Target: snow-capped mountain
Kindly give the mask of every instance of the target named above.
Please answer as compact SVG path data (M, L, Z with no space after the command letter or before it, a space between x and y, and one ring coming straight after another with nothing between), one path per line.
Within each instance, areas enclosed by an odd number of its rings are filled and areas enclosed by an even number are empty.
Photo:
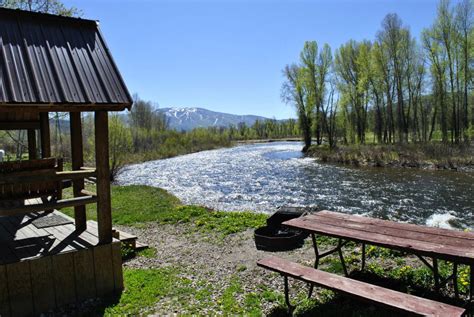
M231 125L237 126L239 123L243 122L247 125L253 125L256 120L265 120L268 118L252 115L237 115L211 111L206 109L201 108L181 107L183 108L176 107L171 108L159 108L158 111L164 112L169 121L170 128L178 130L190 130L199 127L209 127L213 126L218 127L227 127Z

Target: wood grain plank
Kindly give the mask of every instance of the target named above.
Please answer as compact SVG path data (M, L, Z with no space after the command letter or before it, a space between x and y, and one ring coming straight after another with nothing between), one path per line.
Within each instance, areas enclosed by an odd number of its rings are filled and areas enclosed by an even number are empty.
M396 226L386 226L363 222L354 221L350 219L341 219L337 218L320 216L316 214L314 215L308 216L308 219L312 219L317 222L361 231L372 233L377 233L382 234L396 238L404 238L411 239L422 242L435 243L440 243L446 245L451 245L457 247L462 247L470 249L474 248L474 240L454 237L455 236L450 237L422 232L413 231L409 230L405 230L403 224ZM354 216L354 217L358 218L360 217Z
M66 224L68 225L61 226L60 230L67 231L68 231L76 237L76 241L81 245L84 247L91 248L96 245L98 244L98 238L89 232L88 230L84 231L76 231L76 228L74 224Z
M14 247L12 244L13 238L11 234L7 231L4 228L1 224L1 222L5 220L4 219L3 217L0 217L0 265L2 264L6 264L15 262L19 261L19 258L15 255L14 251Z
M95 277L94 270L94 264L93 249L86 249L74 253L75 282L76 283L77 301L83 301L87 299L94 298L96 295Z
M61 231L57 228L59 226L55 226L51 227L44 228L45 232L46 230L51 236L55 237L52 245L49 250L48 254L51 255L69 252L74 250L74 249L67 240L67 235L66 235Z
M40 115L40 124L41 156L42 158L46 158L51 157L51 151L50 132L49 117L49 113L47 112L41 112Z
M465 264L474 264L474 250L432 243L422 242L410 239L400 238L395 239L392 237L381 234L365 232L331 225L317 222L310 218L306 217L300 217L282 223L288 226L301 229L319 234L361 242L408 252L447 260Z
M84 163L83 156L83 143L82 130L81 113L70 113L70 124L71 146L71 150L72 170L79 170L83 167ZM75 223L78 230L86 230L86 205L74 207L75 219ZM84 188L84 179L78 179L73 182L73 188L74 196L80 196L81 192Z
M25 259L32 258L37 256L37 254L33 248L29 248L24 245L28 245L28 238L36 238L34 237L30 237L24 232L26 231L19 228L20 221L16 220L15 222L15 218L8 217L4 217L4 221L0 224L3 229L4 230L9 233L12 238L9 242L12 250L16 257L20 260Z
M52 202L44 203L36 205L28 205L9 208L0 207L0 216L7 216L23 214L33 212L40 212L46 210L50 210L76 206L90 204L98 202L98 197L92 196L83 196L66 199L59 200Z
M31 281L29 261L19 262L6 265L9 294L11 309L11 316L29 316L34 312L33 297L31 285Z
M56 305L60 307L66 304L73 303L76 301L75 283L75 276L73 252L63 254L59 254L52 257L53 269L54 273L54 282L56 294Z
M35 159L37 159L36 137L36 133L35 129L31 129L31 128L27 130L28 149L29 157L30 160Z
M10 309L9 297L8 286L7 277L6 266L4 265L0 265L0 316L4 316L7 317L11 316Z
M99 296L112 294L114 291L114 279L113 270L112 253L111 244L106 244L97 246L93 249L94 259L94 268L95 272L96 284L97 295Z
M462 316L466 309L434 301L395 291L337 275L301 265L290 261L275 257L268 257L257 262L258 266L289 276L302 281L307 282L360 299L368 301L383 307L388 307L403 312L426 316L448 317Z
M324 216L339 219L344 219L356 222L366 223L391 228L402 229L406 231L410 231L424 233L434 235L438 235L450 238L450 237L454 237L463 239L474 240L474 232L467 232L449 229L438 228L419 225L413 224L396 222L374 218L357 215L351 215L325 210L323 210L312 215Z
M56 306L55 297L54 281L53 276L55 273L52 266L52 257L44 257L30 261L30 265L32 289L35 312L38 315L47 311Z
M93 245L97 245L99 240L98 239L97 228L95 231L94 229L90 227L90 221L87 221L87 229L84 231L82 231L79 237L85 240L89 243ZM54 213L61 216L74 222L74 218L71 217L56 210L55 209ZM72 228L70 226L72 225L68 225L68 229ZM74 230L76 230L75 227Z
M111 204L110 181L109 154L109 149L108 116L107 112L103 111L95 111L95 140L97 179L97 185L96 190L99 199L97 203L97 216L99 240L101 244L107 244L112 242L112 225Z
M113 265L114 285L114 289L116 294L118 294L124 289L123 276L122 264L121 243L119 242L114 242L116 243L112 243L112 259Z

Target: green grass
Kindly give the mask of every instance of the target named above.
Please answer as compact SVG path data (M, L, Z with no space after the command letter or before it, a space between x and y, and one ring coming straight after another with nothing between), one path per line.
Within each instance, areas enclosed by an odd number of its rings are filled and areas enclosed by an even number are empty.
M148 247L144 249L137 252L136 255L142 257L149 258L153 258L157 256L157 249L152 247Z
M154 222L162 224L167 224L188 223L193 224L197 230L205 232L218 232L225 236L226 235L243 231L249 228L255 228L261 226L265 223L267 216L263 214L251 212L227 212L213 211L200 206L181 205L180 200L163 189L146 186L111 186L112 204L112 218L114 224L134 226L142 226L148 222ZM87 205L87 215L88 219L96 220L97 216L96 209L96 204ZM73 216L73 208L66 208L61 211ZM65 190L64 197L71 197L73 193L71 189ZM86 190L95 191L95 186L89 185Z
M209 312L221 312L225 316L262 316L262 305L264 301L277 302L282 308L284 304L283 297L277 291L271 290L265 286L260 287L261 291L245 293L242 283L239 277L235 275L229 277L228 285L217 298L211 296L216 290L213 284L203 280L193 281L182 276L182 272L186 272L186 268L175 268L166 267L154 269L124 269L124 282L125 288L120 297L108 302L104 302L102 306L95 308L95 315L90 311L86 313L93 315L116 316L132 316L152 314L155 306L159 306L161 311L178 309L180 315L187 316L206 316L205 309ZM159 302L166 298L166 305ZM237 299L242 296L242 300Z
M178 271L172 268L161 268L157 269L124 269L124 280L125 288L118 302L106 308L104 312L106 316L128 315L136 315L143 313L144 309L152 307L157 301L164 297L172 296L182 291L181 285L182 281L177 275Z

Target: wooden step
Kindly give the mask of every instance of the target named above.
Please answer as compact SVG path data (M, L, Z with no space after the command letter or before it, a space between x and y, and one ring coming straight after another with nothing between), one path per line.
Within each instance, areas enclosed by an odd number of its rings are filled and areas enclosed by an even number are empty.
M280 273L285 276L291 277L302 281L366 301L369 301L379 306L391 308L401 312L425 316L449 317L462 316L466 309L403 293L388 289L323 271L302 265L283 259L275 257L268 257L257 262L258 266Z
M118 239L123 243L129 245L132 249L137 249L137 245L136 245L138 237L134 235L119 230L115 228L112 229L118 233L118 237L114 238ZM92 220L88 220L90 221L87 221L87 226L96 230L97 230L98 226L97 222Z
M141 243L137 241L136 244L135 250L138 251L140 251L148 248L149 246L146 244Z

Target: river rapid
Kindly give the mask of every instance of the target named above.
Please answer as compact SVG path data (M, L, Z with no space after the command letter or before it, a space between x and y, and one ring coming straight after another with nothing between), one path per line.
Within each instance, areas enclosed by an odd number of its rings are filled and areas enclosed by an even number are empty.
M243 145L234 147L201 152L167 159L126 166L118 176L118 183L122 185L138 184L164 188L182 200L185 204L198 204L219 210L234 211L253 210L268 213L274 212L281 205L303 206L312 206L346 213L366 215L385 219L444 227L474 228L474 174L449 171L432 171L416 169L378 168L357 168L331 164L321 164L311 158L304 158L301 153L302 144L298 142L277 142L271 143Z

